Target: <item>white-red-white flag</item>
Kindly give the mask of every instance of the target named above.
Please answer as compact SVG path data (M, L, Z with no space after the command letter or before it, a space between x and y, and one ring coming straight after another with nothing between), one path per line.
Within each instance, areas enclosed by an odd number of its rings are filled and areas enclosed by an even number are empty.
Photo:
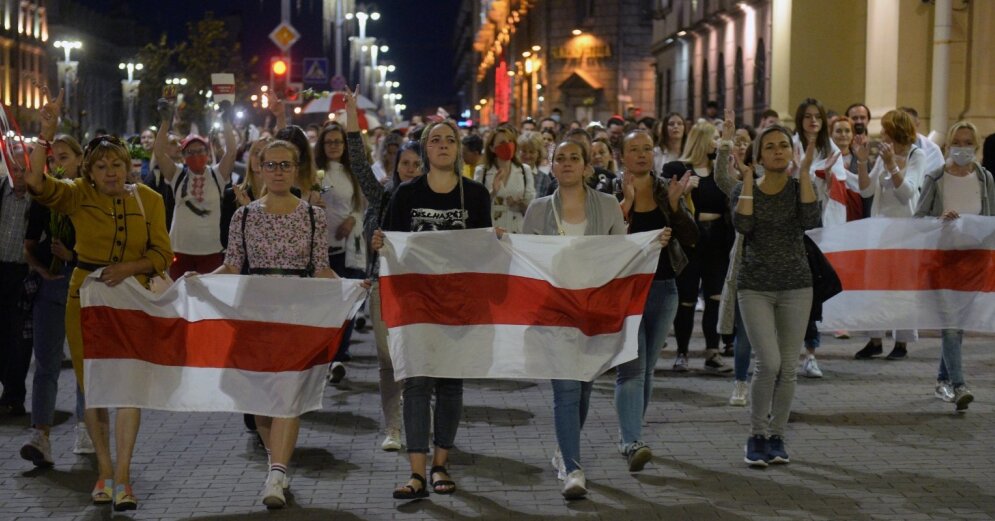
M834 267L842 283L843 292L824 303L822 327L831 330L870 330L951 328L995 333L995 217L964 216L949 222L934 218L870 218L808 232Z
M84 346L84 386L88 407L133 407L179 411L228 411L290 418L320 408L327 367L336 352L347 321L364 293L358 281L256 276L214 275L180 279L160 296L144 289L133 277L112 288L96 280L97 272L86 280L81 288L82 322Z
M661 251L655 231L629 235L572 237L507 234L499 241L491 229L440 232L388 233L382 253L380 286L383 318L388 328L391 355L397 379L418 376L461 378L521 378L591 380L613 366L636 358L639 323Z

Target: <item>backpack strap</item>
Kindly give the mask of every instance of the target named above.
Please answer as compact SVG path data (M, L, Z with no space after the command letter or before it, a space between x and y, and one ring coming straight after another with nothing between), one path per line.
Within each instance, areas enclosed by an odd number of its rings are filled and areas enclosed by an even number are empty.
M246 225L249 214L249 205L245 205L243 212L243 215L241 225L241 237L243 252L243 267L242 272L247 273L250 271L246 237Z
M314 277L315 271L315 265L313 260L315 232L315 220L313 206L308 203L308 209L310 224L310 246L308 260L306 268L306 277Z

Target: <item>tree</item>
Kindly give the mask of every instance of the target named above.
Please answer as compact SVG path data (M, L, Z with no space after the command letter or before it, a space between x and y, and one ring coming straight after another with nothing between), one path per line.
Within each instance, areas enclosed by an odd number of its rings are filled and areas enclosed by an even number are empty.
M207 12L202 20L187 23L187 38L170 47L164 34L157 44L149 44L139 52L139 59L145 68L142 76L141 95L155 121L155 100L161 97L166 78L174 76L187 78L187 84L178 89L184 96L178 109L181 131L186 131L193 122L201 129L206 129L214 106L206 96L212 87L211 73L229 72L235 75L236 97L243 97L249 90L248 83L249 75L241 56L241 46L227 30L225 22L215 18L212 12ZM254 59L247 65L253 65Z

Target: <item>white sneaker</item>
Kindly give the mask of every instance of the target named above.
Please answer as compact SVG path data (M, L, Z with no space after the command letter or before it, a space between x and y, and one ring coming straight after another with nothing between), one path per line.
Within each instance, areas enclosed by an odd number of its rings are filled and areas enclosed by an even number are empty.
M329 370L328 379L329 384L336 384L342 381L346 374L346 370L345 365L341 362L333 362Z
M24 459L30 461L37 467L50 467L55 465L51 455L51 447L49 439L42 430L31 428L29 439L20 449L20 456Z
M400 450L402 445L401 446L400 431L397 429L388 429L385 437L381 445L382 450L390 452L395 452Z
M815 357L810 355L807 356L802 365L802 375L809 378L823 378L823 373L819 368Z
M953 388L950 382L938 380L935 387L934 394L935 397L945 402L952 403L954 402L955 396Z
M746 406L749 389L749 382L736 380L734 383L734 388L731 396L729 400L729 405L734 406Z
M553 469L557 471L557 478L562 481L567 480L567 474L565 469L565 465L563 460L561 451L557 447L551 460L551 464Z
M72 451L75 454L91 454L95 453L95 448L84 423L79 423L74 427L75 435L75 439Z
M265 483L261 496L263 504L269 509L278 509L284 507L286 503L284 492L285 479L281 479L274 477L274 473L270 472Z
M578 469L568 474L567 474L562 492L563 497L567 499L579 499L585 497L587 493L585 476L583 470Z

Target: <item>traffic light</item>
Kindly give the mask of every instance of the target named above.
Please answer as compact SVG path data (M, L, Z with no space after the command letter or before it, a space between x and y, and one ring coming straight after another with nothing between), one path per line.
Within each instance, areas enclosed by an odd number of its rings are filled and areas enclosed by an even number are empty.
M278 98L284 98L288 85L290 73L289 61L283 57L272 57L270 67L270 82L271 92Z

